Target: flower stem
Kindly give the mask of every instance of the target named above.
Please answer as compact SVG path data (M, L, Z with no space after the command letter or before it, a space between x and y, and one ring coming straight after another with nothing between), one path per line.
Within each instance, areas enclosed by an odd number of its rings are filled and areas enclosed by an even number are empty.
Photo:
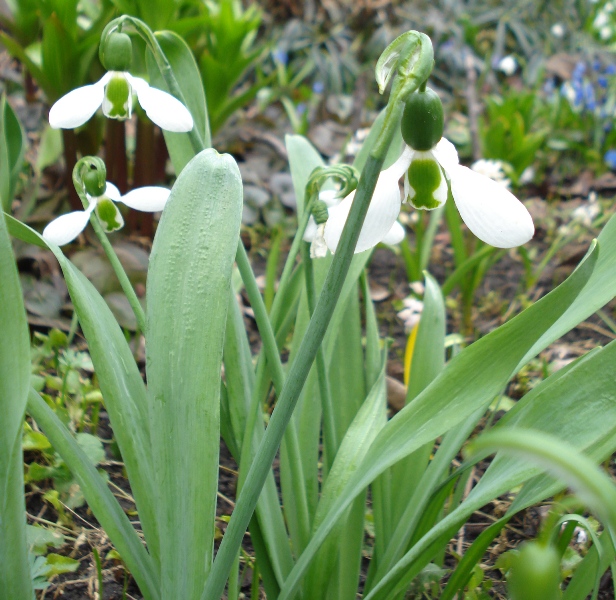
M316 358L317 376L323 413L323 420L326 454L328 465L328 470L330 470L338 448L338 442L334 414L323 346L321 345L317 352ZM304 270L309 314L312 319L314 313L316 302L316 293L314 279L314 272L312 260L310 256L310 245L307 243L302 243L302 258L304 262Z
M203 591L202 600L211 600L221 597L232 564L259 497L260 493L309 372L332 316L351 262L360 232L388 149L401 114L402 106L395 91L400 87L395 85L388 105L385 123L380 135L366 162L348 218L321 293L295 361L291 365L285 384L279 397L268 427L255 456Z
M107 236L94 213L90 215L90 222L117 277L136 318L138 328L141 332L145 333L146 320L143 308L125 271Z

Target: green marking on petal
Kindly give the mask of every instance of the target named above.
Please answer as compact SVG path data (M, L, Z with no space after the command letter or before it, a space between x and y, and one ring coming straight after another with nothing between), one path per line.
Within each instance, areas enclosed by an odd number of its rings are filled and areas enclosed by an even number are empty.
M118 208L109 198L100 198L97 202L95 210L98 217L104 229L107 233L115 231L123 227L124 221Z
M435 194L441 184L443 176L439 165L434 159L428 158L426 159L414 159L411 163L408 170L408 182L414 193L410 195L410 202L415 208L431 210L437 208L444 202L438 199Z
M132 91L130 85L122 73L114 74L105 88L105 95L102 106L103 112L108 118L123 120L130 118L132 107Z

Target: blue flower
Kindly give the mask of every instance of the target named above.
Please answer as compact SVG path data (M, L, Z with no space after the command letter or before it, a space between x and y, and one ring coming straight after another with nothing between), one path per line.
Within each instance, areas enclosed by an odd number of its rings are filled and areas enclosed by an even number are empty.
M318 94L322 94L324 91L324 85L322 81L316 81L313 85L312 89L313 93Z
M616 65L614 64L609 64L605 69L604 74L609 75L615 75L616 73Z
M271 53L275 61L282 64L284 66L286 66L288 62L288 55L287 51L282 48L278 47Z
M603 88L607 88L608 82L607 78L604 76L598 76L597 81L598 85Z
M604 157L604 161L607 166L612 170L616 170L616 149L610 149L605 153Z

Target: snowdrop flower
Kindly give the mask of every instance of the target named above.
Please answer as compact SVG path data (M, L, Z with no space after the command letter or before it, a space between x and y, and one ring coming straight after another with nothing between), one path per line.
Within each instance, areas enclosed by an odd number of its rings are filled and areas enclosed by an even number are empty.
M554 23L551 28L550 31L553 36L558 39L562 39L566 33L566 29L562 23Z
M372 247L388 236L402 207L398 180L404 176L404 199L417 209L432 210L444 204L450 190L461 217L471 231L483 241L495 247L508 248L523 244L530 240L535 232L532 218L522 203L502 185L459 164L457 152L451 142L442 137L443 125L442 105L437 95L429 88L424 92L416 92L407 100L402 120L402 131L406 146L402 154L394 164L380 174L355 250L356 254ZM335 253L353 201L353 193L335 207L329 209L329 218L324 229L324 239L329 249Z
M498 63L498 69L507 76L510 76L514 74L517 68L517 62L514 56L508 55L501 59Z
M122 196L117 187L107 181L104 190L97 196L86 195L90 205L83 211L76 211L60 216L49 223L45 228L42 235L44 239L59 246L66 245L75 239L85 228L92 212L96 211L97 216L106 232L115 231L123 227L124 223L121 213L114 203L120 202L133 209L146 212L157 212L163 210L171 191L163 187L150 186L138 188Z
M108 37L104 62L109 71L96 83L75 89L58 100L52 107L49 114L49 121L52 128L74 129L86 123L102 105L103 115L111 118L121 120L129 119L132 115L133 95L137 97L138 102L151 120L163 129L172 132L187 132L193 129L193 119L187 108L171 94L150 86L145 80L131 75L128 71L132 57L132 47L128 34L114 33Z
M328 247L325 237L326 226L326 222L318 224L313 216L311 215L304 233L303 240L307 242L311 242L311 258L321 258L326 256ZM395 219L389 230L379 241L388 245L395 245L401 242L405 236L405 231L402 225ZM337 197L335 190L323 190L319 192L319 200L325 203L331 219L332 210L340 205L341 199ZM343 201L349 203L349 208L356 191L352 191ZM356 249L356 253L360 251Z
M491 179L508 189L510 188L510 179L506 177L506 174L504 168L504 164L502 161L490 159L480 159L472 164L470 168L474 171Z

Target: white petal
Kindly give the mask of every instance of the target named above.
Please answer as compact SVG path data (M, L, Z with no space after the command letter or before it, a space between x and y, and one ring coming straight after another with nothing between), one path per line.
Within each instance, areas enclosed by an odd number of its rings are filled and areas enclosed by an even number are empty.
M137 95L139 103L151 120L165 130L173 132L186 132L192 130L193 126L193 120L191 114L185 106L171 94L150 86L145 80L131 76L127 74L127 78Z
M170 190L162 187L154 186L147 186L133 190L121 197L120 201L131 208L141 211L148 212L155 212L162 211L170 195Z
M354 253L362 252L373 247L381 241L391 229L399 214L401 205L400 192L398 185L398 178L399 169L395 170L389 169L380 174ZM329 209L329 217L325 229L325 240L332 253L336 251L342 231L349 213L355 194L354 191L338 205Z
M317 232L311 244L310 251L310 257L313 259L318 258L322 258L326 257L328 249L324 237L324 233L325 223L318 225Z
M321 190L319 193L319 200L324 201L328 208L332 207L340 203L341 199L337 197L336 198L337 190L331 189L327 190Z
M381 175L386 174L389 176L394 177L398 180L403 176L409 167L415 153L415 151L408 146L406 144L400 157L389 167L384 171L383 171Z
M52 128L57 128L70 129L78 127L90 119L102 103L104 95L104 88L110 77L110 73L106 73L97 83L78 88L70 92L58 100L51 108L49 115L49 122Z
M110 182L106 182L106 186L105 190L104 195L113 201L116 202L122 201L122 196L118 188L114 184Z
M397 221L396 221L390 230L381 241L385 244L390 245L395 245L400 243L404 239L406 234L403 226Z
M450 172L452 193L455 202L462 218L470 230L480 239L493 246L501 248L508 248L521 245L529 241L534 233L534 227L532 219L529 213L522 203L510 192L506 188L490 179L462 166L458 166Z
M306 242L312 242L316 236L318 227L316 222L313 216L310 216L302 239Z
M451 177L449 172L457 167L459 163L458 153L454 145L445 138L443 137L432 150L433 155L443 168L450 179Z
M45 240L59 246L62 246L71 242L85 229L92 211L97 204L93 201L85 211L76 211L65 214L55 219L48 224L43 231L42 235Z

